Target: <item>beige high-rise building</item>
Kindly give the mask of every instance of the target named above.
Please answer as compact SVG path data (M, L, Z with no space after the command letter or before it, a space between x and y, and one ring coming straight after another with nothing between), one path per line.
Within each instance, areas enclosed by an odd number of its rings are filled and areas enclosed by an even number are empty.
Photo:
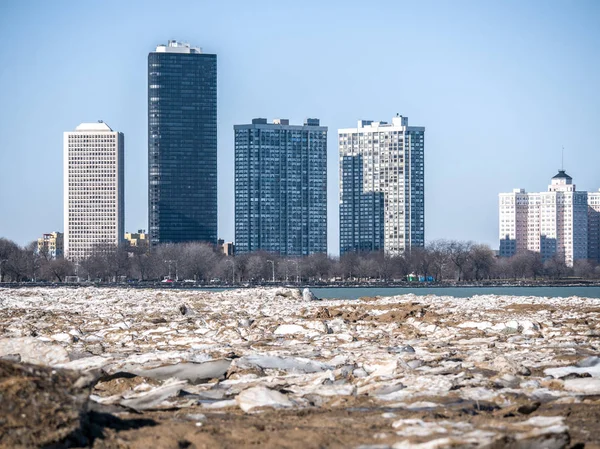
M519 252L527 250L541 253L543 259L546 260L557 255L569 266L573 266L574 260L588 259L588 192L576 190L571 177L561 169L552 179L547 192L535 193L526 193L524 189L516 189L509 193L500 193L499 198L499 222L500 256L509 257Z
M65 228L64 243L65 257L71 260L85 259L101 248L121 244L124 239L124 138L123 133L114 131L106 124L100 121L96 123L81 123L74 132L64 132L64 224Z

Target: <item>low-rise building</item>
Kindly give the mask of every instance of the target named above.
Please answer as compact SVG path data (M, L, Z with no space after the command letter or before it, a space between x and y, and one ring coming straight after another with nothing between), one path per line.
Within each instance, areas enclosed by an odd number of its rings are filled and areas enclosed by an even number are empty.
M223 254L227 256L233 256L235 253L235 246L233 242L224 242L221 247Z
M54 232L45 234L40 238L39 237L37 244L37 248L38 254L41 254L50 259L56 259L63 258L64 244L64 234L60 232Z
M235 253L235 246L233 242L225 242L224 239L218 239L217 243L217 247L218 251L219 251L226 256L233 256Z
M125 239L129 246L129 247L142 248L149 248L149 241L148 236L144 230L139 230L135 233L125 233Z

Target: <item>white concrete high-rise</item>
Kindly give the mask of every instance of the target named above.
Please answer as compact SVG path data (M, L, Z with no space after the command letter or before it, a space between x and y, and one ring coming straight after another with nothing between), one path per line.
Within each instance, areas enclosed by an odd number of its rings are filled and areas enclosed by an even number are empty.
M412 247L424 247L424 127L408 126L408 117L395 116L391 123L360 120L356 128L338 129L338 139L340 159L340 254L350 251L379 250L382 246L387 254L397 255Z
M521 251L527 250L541 253L543 259L546 260L555 256L559 257L569 266L573 266L574 260L588 259L588 193L584 191L577 191L572 178L561 169L552 179L547 192L527 193L522 189L515 189L512 193L499 193L499 222L500 256L509 257Z
M101 247L114 246L122 243L124 239L124 138L123 133L114 131L102 121L95 123L83 123L76 127L75 131L64 133L64 255L71 260L83 260Z

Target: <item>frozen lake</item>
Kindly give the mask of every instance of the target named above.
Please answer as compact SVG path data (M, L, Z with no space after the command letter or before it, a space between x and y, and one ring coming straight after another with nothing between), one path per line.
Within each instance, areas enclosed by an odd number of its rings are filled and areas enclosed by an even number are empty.
M358 299L362 297L389 296L412 294L420 296L434 295L458 297L462 298L480 295L532 296L541 297L570 297L574 296L594 298L600 298L600 287L574 286L576 287L430 287L408 288L393 287L389 288L371 287L341 288L336 287L330 288L316 288L310 289L320 298Z
M600 287L594 286L550 287L542 287L419 287L415 288L403 287L311 287L311 291L319 298L328 299L358 299L364 297L389 296L412 294L419 296L426 296L431 295L464 298L479 295L490 295L552 297L561 297L566 298L574 296L592 298L600 298ZM228 288L199 288L199 290L220 291L229 290Z

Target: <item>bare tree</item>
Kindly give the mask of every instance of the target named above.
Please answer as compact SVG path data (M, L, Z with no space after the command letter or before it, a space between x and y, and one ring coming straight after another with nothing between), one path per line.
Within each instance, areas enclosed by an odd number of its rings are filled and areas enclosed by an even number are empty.
M473 269L473 273L475 280L480 280L490 278L492 273L492 269L495 261L495 257L494 253L489 246L481 244L476 244L471 247L469 257Z
M254 282L260 281L269 278L268 271L267 263L266 261L267 259L263 254L255 253L250 255L245 266L247 275L249 281Z
M524 279L529 278L535 278L543 273L543 265L540 253L529 251L521 251L510 258L509 262L512 275L513 278L520 278Z
M212 275L217 278L222 282L230 283L234 283L237 276L236 272L238 268L236 264L237 260L233 257L221 257L218 261L212 271Z
M154 279L160 279L168 277L174 279L179 277L179 269L181 265L182 257L182 244L167 243L159 245L152 250L152 256L153 262L150 268L152 273L151 277Z
M405 255L396 255L391 257L391 261L393 268L393 277L396 279L406 280L407 275L410 274L411 268L409 258Z
M13 245L8 245L8 254L0 259L0 260L4 260L3 269L3 275L13 281L18 282L31 279L32 275L32 255L27 252L27 250L21 248L13 242L9 242Z
M340 269L343 278L347 279L351 279L359 274L357 272L357 268L359 261L360 257L357 252L352 251L344 253L340 258Z
M47 280L51 280L55 279L59 282L63 282L67 276L74 274L74 265L69 260L60 258L62 259L53 259L48 261L44 266L44 276Z
M144 248L138 247L131 247L129 251L131 259L131 274L141 281L148 280L151 275L153 266L155 262L154 255Z
M544 262L544 269L548 277L552 278L557 279L565 277L569 274L569 269L566 265L563 259L560 255L556 255L550 259L549 259Z
M472 242L450 241L447 247L448 255L449 259L454 265L456 269L457 276L457 280L459 281L463 280L463 272L469 260L470 254L470 250L472 246Z
M378 277L383 280L389 280L393 278L395 270L394 258L389 255L385 253L386 252L382 250L371 254L371 258L375 261L377 265Z
M575 276L588 279L593 278L595 274L595 265L592 261L588 260L574 260L573 271Z
M412 271L419 275L422 275L426 279L430 276L434 260L432 252L426 248L416 247L411 249L408 253L409 263Z
M106 248L103 252L108 269L112 276L114 282L118 282L121 277L127 277L130 271L130 267L131 265L129 255L128 248L123 245L115 246L111 246Z
M376 278L378 275L378 271L377 262L368 256L368 253L360 253L360 257L356 269L357 276L362 280L366 280Z
M331 262L326 253L314 253L302 259L302 272L309 280L318 281L323 281L328 278L331 267Z
M430 267L434 278L439 281L443 280L444 274L447 270L449 265L452 264L449 257L448 242L444 240L437 240L428 244L426 248L431 256L432 259Z
M208 281L212 279L212 273L218 263L219 256L215 251L214 246L204 243L188 243L176 248L180 249L180 254L178 258L179 267L178 268L180 278L187 279L192 279L200 281Z
M512 269L510 265L510 260L504 257L500 257L496 259L492 268L492 277L498 279L508 279L512 277Z
M108 265L107 261L104 255L98 252L99 253L94 253L88 257L80 261L80 266L82 269L84 275L90 280L107 280L110 276L110 269Z

